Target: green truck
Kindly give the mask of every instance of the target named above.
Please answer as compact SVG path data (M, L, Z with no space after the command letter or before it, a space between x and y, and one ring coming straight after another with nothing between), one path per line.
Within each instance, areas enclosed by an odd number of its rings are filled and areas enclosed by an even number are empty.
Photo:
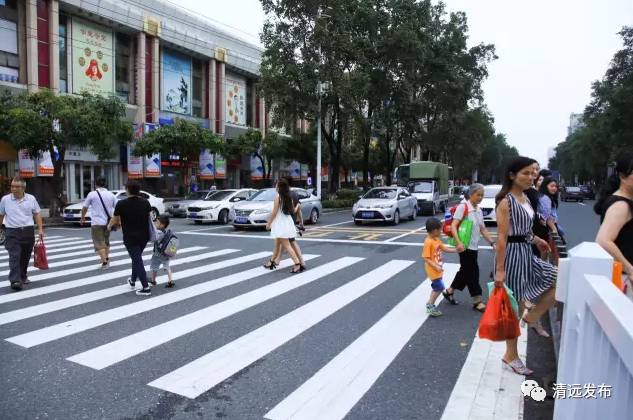
M452 186L452 168L446 164L437 162L427 161L419 161L408 164L401 165L396 169L395 179L399 187L406 187L416 199L418 204L418 211L425 214L435 215L438 212L444 212L448 207L449 199L450 195L449 192Z

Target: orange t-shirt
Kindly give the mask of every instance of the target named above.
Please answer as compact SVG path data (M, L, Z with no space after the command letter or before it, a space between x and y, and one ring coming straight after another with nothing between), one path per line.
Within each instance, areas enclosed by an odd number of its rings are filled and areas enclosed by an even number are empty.
M424 242L422 257L427 258L441 266L442 264L442 251L441 247L443 243L440 239L435 239L428 236L427 237ZM438 270L429 264L425 262L425 268L427 275L431 280L435 280L441 278L444 270Z

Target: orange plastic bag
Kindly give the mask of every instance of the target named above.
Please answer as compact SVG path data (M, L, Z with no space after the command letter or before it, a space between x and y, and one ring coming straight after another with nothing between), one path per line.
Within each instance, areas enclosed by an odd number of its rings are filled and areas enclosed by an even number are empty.
M520 330L519 321L512 308L511 303L505 288L495 287L492 296L490 297L479 325L479 337L493 341L502 341L516 338L520 336Z

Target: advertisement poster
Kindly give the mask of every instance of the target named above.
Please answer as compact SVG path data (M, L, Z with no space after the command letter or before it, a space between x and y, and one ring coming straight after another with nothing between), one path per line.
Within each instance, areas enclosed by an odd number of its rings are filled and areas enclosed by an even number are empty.
M114 90L114 63L113 34L110 29L78 19L73 19L72 30L72 58L73 90L75 94L84 91L95 94L110 95Z
M226 75L226 101L225 103L226 107L225 112L227 122L239 125L246 125L246 83L245 79L232 75Z
M149 157L145 156L144 158L145 176L147 178L159 178L161 175L161 158L160 153L156 153ZM144 123L144 133L148 133L155 130L157 128L157 124L149 123Z
M309 172L309 165L305 164L301 164L301 179L304 180L308 178Z
M291 161L289 165L288 166L289 175L294 179L299 180L301 175L301 166L299 162L297 161Z
M250 162L251 172L251 180L262 180L264 175L264 169L261 162L259 158L255 156L251 156Z
M215 175L215 163L214 165L215 158L213 154L207 149L200 152L199 159L199 176L200 180L213 180Z
M53 176L54 172L53 160L51 157L50 152L46 151L47 152L43 152L38 160L37 169L37 176L42 177L49 177Z
M31 178L35 176L35 160L32 159L29 154L26 150L21 150L18 152L19 168L19 173L20 177L25 178Z
M192 76L191 59L163 49L162 56L162 73L161 96L161 109L171 112L190 115L191 113L191 90Z
M135 156L131 153L134 147L134 143L129 143L127 149L128 175L128 179L143 179L143 158L141 157ZM142 135L143 131L143 126L139 125L134 125L134 135L135 139L139 139Z
M227 165L226 160L223 156L219 155L215 157L215 178L218 179L226 179L226 173Z

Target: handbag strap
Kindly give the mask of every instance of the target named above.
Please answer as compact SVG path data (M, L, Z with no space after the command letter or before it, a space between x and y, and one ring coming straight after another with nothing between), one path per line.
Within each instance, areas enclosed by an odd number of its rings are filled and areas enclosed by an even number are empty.
M104 210L108 219L110 218L110 216L108 212L102 197L97 188L95 191L98 195Z

